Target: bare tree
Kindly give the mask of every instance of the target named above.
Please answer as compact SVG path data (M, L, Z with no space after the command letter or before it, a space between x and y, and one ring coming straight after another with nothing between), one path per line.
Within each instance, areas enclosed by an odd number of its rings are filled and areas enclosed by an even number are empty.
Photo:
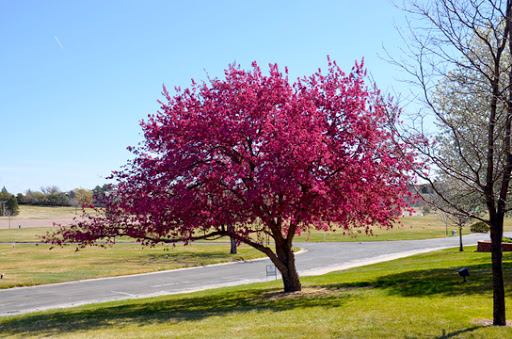
M42 193L48 195L52 194L56 194L60 192L60 189L56 186L41 186L41 188L40 188Z
M467 226L471 219L470 213L474 216L481 216L481 206L486 205L481 201L479 192L472 191L468 191L461 187L458 181L445 179L442 183L436 183L437 191L442 194L435 194L423 197L428 203L438 207L441 211L439 215L441 220L447 225L451 225L458 228L459 238L459 250L463 251L462 231L465 226ZM466 211L461 213L460 210ZM457 205L457 209L453 207Z
M512 208L508 198L512 166L511 139L512 104L512 78L511 65L512 35L511 24L512 0L436 0L428 1L412 0L403 5L409 19L409 30L403 36L407 44L399 59L391 56L392 62L401 67L412 76L411 82L419 86L422 101L427 109L418 113L406 124L397 122L396 131L409 146L415 148L419 157L423 158L430 166L429 173L417 172L418 176L430 184L438 197L436 205L439 209L452 215L481 220L490 225L492 245L492 275L494 296L493 325L506 325L505 300L501 245L505 213ZM476 213L475 208L463 203L442 187L448 181L456 183L459 195L471 195L484 203L489 217ZM437 130L431 138L428 126L429 116L433 116Z
M467 224L470 220L470 219L466 214L458 213L450 214L443 212L441 212L447 216L447 218L448 222L458 228L459 238L459 251L464 251L462 236L462 231L463 229Z

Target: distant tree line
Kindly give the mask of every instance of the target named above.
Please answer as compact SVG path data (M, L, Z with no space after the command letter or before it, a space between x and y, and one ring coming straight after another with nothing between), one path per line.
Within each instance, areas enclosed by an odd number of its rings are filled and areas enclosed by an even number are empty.
M0 192L0 201L5 202L5 204L0 205L0 216L15 216L19 214L19 207L18 202L15 196L10 194L4 186ZM5 212L4 210L5 207Z
M8 201L15 198L17 205L29 205L52 206L70 206L79 207L85 205L102 205L101 201L110 190L108 183L101 186L99 185L92 189L77 188L69 191L62 191L56 186L51 186L41 187L39 191L26 190L25 194L19 193L16 195L10 193L4 186L0 192L0 201Z

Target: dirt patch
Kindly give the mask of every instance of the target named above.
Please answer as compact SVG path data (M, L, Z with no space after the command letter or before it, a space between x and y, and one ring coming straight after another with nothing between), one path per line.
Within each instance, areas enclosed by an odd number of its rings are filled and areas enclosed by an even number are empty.
M262 298L273 299L288 299L292 298L301 297L305 295L315 295L326 294L330 294L334 291L323 288L304 288L300 291L292 292L283 292L281 291L265 293Z
M491 319L475 319L474 318L473 323L483 326L493 326L493 320ZM506 323L506 327L512 327L512 320L507 320Z
M263 298L275 300L278 299L288 299L297 298L305 296L326 296L331 295L350 290L360 289L364 289L373 288L370 286L364 286L366 287L361 287L335 288L304 288L300 291L294 292L285 292L281 291L271 292L263 294Z

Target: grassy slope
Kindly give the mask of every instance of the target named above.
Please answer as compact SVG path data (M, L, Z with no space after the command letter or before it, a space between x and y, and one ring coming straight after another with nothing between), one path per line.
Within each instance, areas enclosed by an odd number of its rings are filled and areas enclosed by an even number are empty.
M314 277L302 278L304 293L288 295L282 294L280 282L248 285L187 294L83 306L76 308L0 318L0 333L16 337L109 338L153 338L157 337L184 338L290 338L334 338L512 338L512 328L483 327L481 320L492 316L492 305L490 253L475 253L473 247L464 252L451 249ZM504 260L507 296L512 292L512 253L506 253ZM462 283L457 271L462 267L468 267L471 273L468 283ZM507 297L508 305L512 299Z

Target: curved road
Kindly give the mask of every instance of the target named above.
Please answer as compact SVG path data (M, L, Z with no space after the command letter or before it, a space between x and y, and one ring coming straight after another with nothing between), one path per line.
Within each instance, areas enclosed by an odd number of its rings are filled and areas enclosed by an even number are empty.
M96 279L65 283L6 289L0 291L0 316L23 313L46 309L68 307L91 303L178 293L257 282L266 281L266 266L271 264L269 258L251 261L184 269L110 278ZM301 276L316 275L338 270L379 262L444 248L459 247L459 237L437 239L404 241L324 243L298 243L294 245L303 249L296 257L297 268ZM478 240L489 239L489 234L473 234L464 237L464 245L476 245Z

